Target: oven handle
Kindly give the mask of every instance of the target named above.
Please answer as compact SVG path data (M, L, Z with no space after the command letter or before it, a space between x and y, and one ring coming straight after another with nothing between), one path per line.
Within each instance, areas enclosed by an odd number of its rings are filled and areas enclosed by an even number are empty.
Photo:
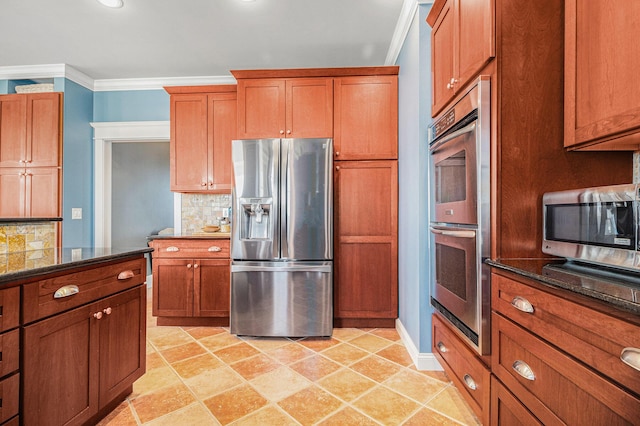
M446 236L450 236L460 238L476 238L476 231L472 230L444 230L435 228L430 226L430 231L435 234Z
M476 126L476 121L473 122L466 126L450 134L443 137L443 138L432 143L430 147L430 151L433 152L447 142L464 134L469 133L475 130Z

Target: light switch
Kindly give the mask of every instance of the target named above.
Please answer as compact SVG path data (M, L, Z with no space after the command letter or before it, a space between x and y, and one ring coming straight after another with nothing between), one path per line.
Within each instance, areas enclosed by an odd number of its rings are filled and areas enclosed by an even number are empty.
M72 219L82 219L82 208L72 208Z

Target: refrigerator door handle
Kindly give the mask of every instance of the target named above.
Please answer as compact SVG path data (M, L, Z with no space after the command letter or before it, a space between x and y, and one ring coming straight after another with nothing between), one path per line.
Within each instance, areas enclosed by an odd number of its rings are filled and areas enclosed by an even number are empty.
M289 252L288 239L289 229L288 218L291 200L290 199L289 176L289 168L291 164L290 159L290 154L292 150L292 139L282 139L280 147L281 147L280 154L281 159L280 172L280 185L279 189L281 202L280 206L280 258L287 259L290 257Z
M276 266L244 265L231 265L231 272L261 272L259 271L268 272L290 272L294 271L299 272L323 272L332 273L332 265L311 265L299 264L293 265L289 264L289 265Z

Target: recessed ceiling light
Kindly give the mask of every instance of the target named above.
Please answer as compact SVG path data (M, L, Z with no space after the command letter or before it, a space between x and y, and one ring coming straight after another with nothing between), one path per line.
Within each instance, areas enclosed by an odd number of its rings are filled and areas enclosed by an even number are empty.
M115 8L120 8L124 5L123 0L98 0L100 3L108 7Z

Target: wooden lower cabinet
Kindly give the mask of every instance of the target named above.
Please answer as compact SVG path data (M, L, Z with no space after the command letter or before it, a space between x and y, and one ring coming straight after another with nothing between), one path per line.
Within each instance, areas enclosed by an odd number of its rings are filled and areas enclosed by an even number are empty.
M17 424L17 416L19 412L20 378L20 364L19 360L20 352L20 332L19 328L20 310L20 286L0 290L0 424L10 420L7 424Z
M541 426L543 425L507 388L498 380L492 375L491 380L491 425L512 426Z
M22 417L25 425L80 425L102 416L105 409L110 409L115 398L131 392L133 382L144 374L146 355L146 286L142 284L129 290L34 323L24 327L23 381L24 385Z
M158 325L207 325L226 326L229 322L230 300L230 273L229 240L175 239L158 239L149 243L155 250L153 254L153 300L152 309L153 315L158 317Z
M463 397L483 424L488 425L490 397L490 369L469 346L458 337L450 324L436 312L432 317L432 351Z
M550 287L529 279L502 272L492 274L492 371L500 385L492 391L492 425L502 418L511 419L511 413L523 412L517 402L528 411L533 419L529 424L559 425L564 424L576 425L591 424L622 425L637 424L640 417L640 399L637 392L640 381L637 369L620 361L621 354L633 348L640 349L640 321L637 316L614 308L609 305L565 290ZM525 312L514 306L531 306Z
M397 202L398 192L397 161L341 161L335 163L334 180L335 219L334 224L334 241L335 247L334 260L334 325L338 327L394 327L398 312L397 251Z

